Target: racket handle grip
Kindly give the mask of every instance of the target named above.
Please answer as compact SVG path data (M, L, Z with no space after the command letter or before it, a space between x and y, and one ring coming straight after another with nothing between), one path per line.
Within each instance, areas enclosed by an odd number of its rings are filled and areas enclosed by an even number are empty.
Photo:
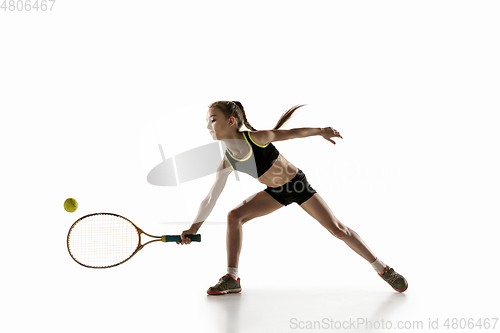
M182 240L180 235L163 235L161 240L163 241L161 242L181 242L181 240ZM201 242L201 236L200 234L197 234L193 235L187 235L185 236L191 239L192 240L190 241Z

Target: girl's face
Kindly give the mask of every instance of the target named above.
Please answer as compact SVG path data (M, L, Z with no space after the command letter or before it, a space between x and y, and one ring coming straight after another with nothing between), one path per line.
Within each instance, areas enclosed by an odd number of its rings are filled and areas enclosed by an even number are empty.
M213 139L220 140L227 136L226 134L232 129L231 124L234 124L234 117L230 117L229 119L226 119L223 113L219 109L214 107L208 110L206 119L207 121L207 127Z

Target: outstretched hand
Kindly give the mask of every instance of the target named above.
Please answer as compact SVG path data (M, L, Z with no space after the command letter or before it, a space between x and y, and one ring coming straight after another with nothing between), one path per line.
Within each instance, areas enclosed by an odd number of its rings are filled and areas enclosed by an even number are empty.
M324 137L326 140L331 142L334 144L336 144L336 142L329 138L334 137L338 137L342 139L343 139L339 132L331 127L327 127L325 128L321 128L321 132L320 135Z

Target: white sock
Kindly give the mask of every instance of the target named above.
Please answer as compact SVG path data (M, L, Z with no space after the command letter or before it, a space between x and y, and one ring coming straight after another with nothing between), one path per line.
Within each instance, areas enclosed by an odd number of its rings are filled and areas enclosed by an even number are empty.
M371 264L373 268L374 268L377 273L381 274L383 273L386 266L379 258L375 258L377 259L372 263Z
M227 274L231 275L236 281L238 278L238 268L234 267L228 267L227 270Z

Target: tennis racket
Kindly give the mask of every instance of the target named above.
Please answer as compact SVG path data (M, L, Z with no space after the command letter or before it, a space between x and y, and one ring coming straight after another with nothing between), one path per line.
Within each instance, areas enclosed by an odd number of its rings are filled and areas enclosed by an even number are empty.
M109 268L122 264L131 258L146 245L156 241L169 242L181 242L181 235L173 235L153 236L148 234L143 231L128 219L119 215L110 213L96 213L84 216L76 221L71 227L68 233L67 240L67 245L70 256L80 265L90 268ZM200 234L186 236L193 241L200 242L202 238ZM141 245L141 237L143 234L155 239L153 239Z

